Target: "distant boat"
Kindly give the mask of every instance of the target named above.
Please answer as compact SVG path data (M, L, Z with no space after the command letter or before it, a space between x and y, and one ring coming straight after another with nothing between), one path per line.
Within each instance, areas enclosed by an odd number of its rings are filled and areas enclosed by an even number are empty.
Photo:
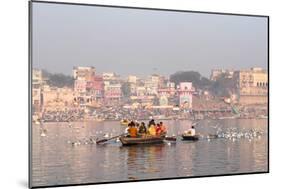
M199 140L199 136L197 135L192 136L190 135L183 134L182 136L182 140L195 141Z
M125 119L122 119L120 122L121 125L123 125L127 126L129 123L129 121Z
M105 120L106 119L101 118L97 118L96 121L101 122Z

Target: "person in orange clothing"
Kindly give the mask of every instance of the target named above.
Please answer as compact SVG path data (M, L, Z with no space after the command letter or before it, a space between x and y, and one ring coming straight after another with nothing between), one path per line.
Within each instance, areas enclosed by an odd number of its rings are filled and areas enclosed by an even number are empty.
M131 124L129 130L128 128L128 132L130 136L130 137L134 138L137 137L137 127L136 129L135 124Z

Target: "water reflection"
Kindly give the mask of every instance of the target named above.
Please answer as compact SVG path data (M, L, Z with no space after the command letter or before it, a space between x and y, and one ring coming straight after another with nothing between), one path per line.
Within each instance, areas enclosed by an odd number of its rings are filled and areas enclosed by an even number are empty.
M133 146L123 147L126 155L127 168L128 172L128 179L139 179L138 177L142 175L143 174L147 174L152 175L155 173L159 173L161 170L159 166L160 164L164 163L165 158L164 156L165 144L159 144L155 145L149 145L137 147Z

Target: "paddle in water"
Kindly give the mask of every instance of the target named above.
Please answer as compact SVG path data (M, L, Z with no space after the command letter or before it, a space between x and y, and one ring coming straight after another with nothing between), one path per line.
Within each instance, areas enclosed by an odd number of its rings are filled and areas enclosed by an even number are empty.
M122 136L126 134L127 133L123 133L123 134L112 137L107 139L103 139L96 141L96 144L100 144L108 141Z

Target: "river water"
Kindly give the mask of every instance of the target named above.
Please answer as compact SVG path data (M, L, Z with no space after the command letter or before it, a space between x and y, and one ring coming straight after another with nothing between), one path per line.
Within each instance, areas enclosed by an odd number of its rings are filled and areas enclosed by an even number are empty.
M268 170L268 156L267 119L226 119L224 120L201 120L196 127L196 131L202 135L215 134L219 129L225 131L231 128L243 132L247 132L254 128L263 132L262 136L253 138L228 139L224 138L214 139L203 139L195 142L181 141L179 137L176 143L172 142L157 145L135 146L126 147L122 146L120 142L114 140L101 145L92 144L89 139L98 137L102 138L104 134L114 136L123 132L125 128L115 121L110 121L98 122L94 121L66 123L45 123L42 125L37 125L33 124L32 149L32 186L41 186L74 184L107 182L164 178L198 176L241 173L260 172L264 172ZM167 127L169 135L177 135L188 129L191 125L191 121L170 121L164 120L164 123Z

